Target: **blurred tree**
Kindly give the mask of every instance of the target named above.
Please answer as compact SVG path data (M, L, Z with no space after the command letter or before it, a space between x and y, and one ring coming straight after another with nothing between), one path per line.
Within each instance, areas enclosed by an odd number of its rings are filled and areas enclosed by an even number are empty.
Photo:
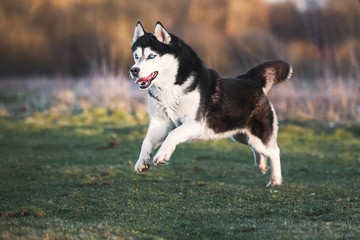
M325 7L300 11L292 2L284 1L270 4L264 0L186 0L178 1L156 0L60 0L12 0L0 2L0 76L13 75L51 75L55 74L76 75L88 74L92 69L106 65L114 72L126 71L132 63L132 53L129 49L136 21L141 20L147 31L153 31L156 21L160 20L169 31L181 37L193 47L208 66L227 73L239 72L255 63L271 58L289 58L295 67L301 69L301 76L314 76L314 74L323 74L325 68L338 73L359 72L360 18L360 4L354 0L343 1L329 0Z
M268 24L268 5L262 0L255 0L251 1L243 0L229 0L227 8L226 17L225 29L228 36L242 35L252 31L254 28L263 30L267 32Z

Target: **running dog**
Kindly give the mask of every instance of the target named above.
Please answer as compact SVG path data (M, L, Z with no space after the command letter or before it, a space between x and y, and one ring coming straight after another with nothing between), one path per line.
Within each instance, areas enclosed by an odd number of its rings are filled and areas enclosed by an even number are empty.
M249 146L254 155L256 165L263 174L268 170L267 157L271 160L271 175L267 187L281 185L282 179L280 157L280 152L277 142L278 123L274 108L267 98L267 94L271 87L291 77L292 69L290 65L280 60L267 61L252 68L237 77L226 79L220 77L216 71L207 68L190 46L178 37L168 32L161 23L157 22L153 33L146 32L139 21L135 28L133 40L131 47L135 63L130 70L130 76L134 79L139 88L148 91L148 103L150 122L146 137L143 141L139 158L135 166L136 172L146 172L151 165L162 165L167 163L178 144L189 141L208 140L230 137L235 141ZM155 148L163 143L153 158L152 154Z

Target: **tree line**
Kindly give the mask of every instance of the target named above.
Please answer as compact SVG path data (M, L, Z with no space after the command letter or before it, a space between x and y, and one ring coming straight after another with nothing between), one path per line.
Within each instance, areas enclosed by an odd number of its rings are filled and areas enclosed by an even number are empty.
M352 76L360 74L360 3L356 0L328 0L325 6L301 10L292 2L269 3L264 0L194 0L171 1L161 0L148 1L144 0L61 0L12 0L0 2L0 72L0 76L63 75L79 76L88 74L95 69L104 66L114 73L127 71L133 60L130 48L134 27L137 21L141 20L146 30L152 31L156 21L160 20L169 31L179 36L191 45L208 66L228 75L237 74L255 64L270 58L282 58L288 60L294 67L300 77L312 78L326 74Z

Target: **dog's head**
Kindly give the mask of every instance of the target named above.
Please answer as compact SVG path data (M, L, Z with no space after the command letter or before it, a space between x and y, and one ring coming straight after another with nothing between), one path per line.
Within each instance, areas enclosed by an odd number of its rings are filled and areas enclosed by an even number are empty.
M130 70L130 76L135 79L135 83L139 86L140 89L148 89L155 83L160 83L166 79L170 79L175 77L177 69L177 62L174 53L174 48L172 40L174 36L166 31L162 24L158 21L155 27L154 33L149 33L145 31L141 23L139 21L135 28L133 40L131 47L135 63Z

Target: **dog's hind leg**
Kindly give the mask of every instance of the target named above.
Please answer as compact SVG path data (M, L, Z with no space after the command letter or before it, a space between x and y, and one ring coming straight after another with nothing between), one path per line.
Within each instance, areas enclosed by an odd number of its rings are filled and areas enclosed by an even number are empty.
M267 161L266 162L267 158L264 155L256 151L253 147L249 146L252 152L253 152L254 158L255 166L257 166L259 171L263 174L265 174L267 171L268 170Z
M280 151L277 142L278 123L276 114L272 106L269 102L263 100L253 112L251 117L247 120L247 129L246 133L248 137L248 143L253 149L264 157L270 158L271 172L270 180L266 186L268 187L277 185L281 185L282 179L280 157Z
M249 144L254 150L256 152L260 155L260 159L264 159L265 160L260 160L260 163L262 161L266 163L265 157L269 157L270 158L271 168L271 173L270 180L266 186L267 187L279 185L281 185L282 179L281 169L280 156L280 151L277 144L276 139L277 138L273 136L270 141L266 144L263 143L262 140L257 137L253 135L249 134Z
M276 142L271 146L267 148L267 155L270 159L271 165L271 174L270 179L266 187L281 185L282 181L281 167L280 156L280 150Z
M249 138L248 137L245 133L240 133L233 136L232 135L232 140L249 146L249 147L253 153L254 159L254 163L258 168L261 173L264 174L267 172L268 168L266 160L266 157L255 150L248 142Z

